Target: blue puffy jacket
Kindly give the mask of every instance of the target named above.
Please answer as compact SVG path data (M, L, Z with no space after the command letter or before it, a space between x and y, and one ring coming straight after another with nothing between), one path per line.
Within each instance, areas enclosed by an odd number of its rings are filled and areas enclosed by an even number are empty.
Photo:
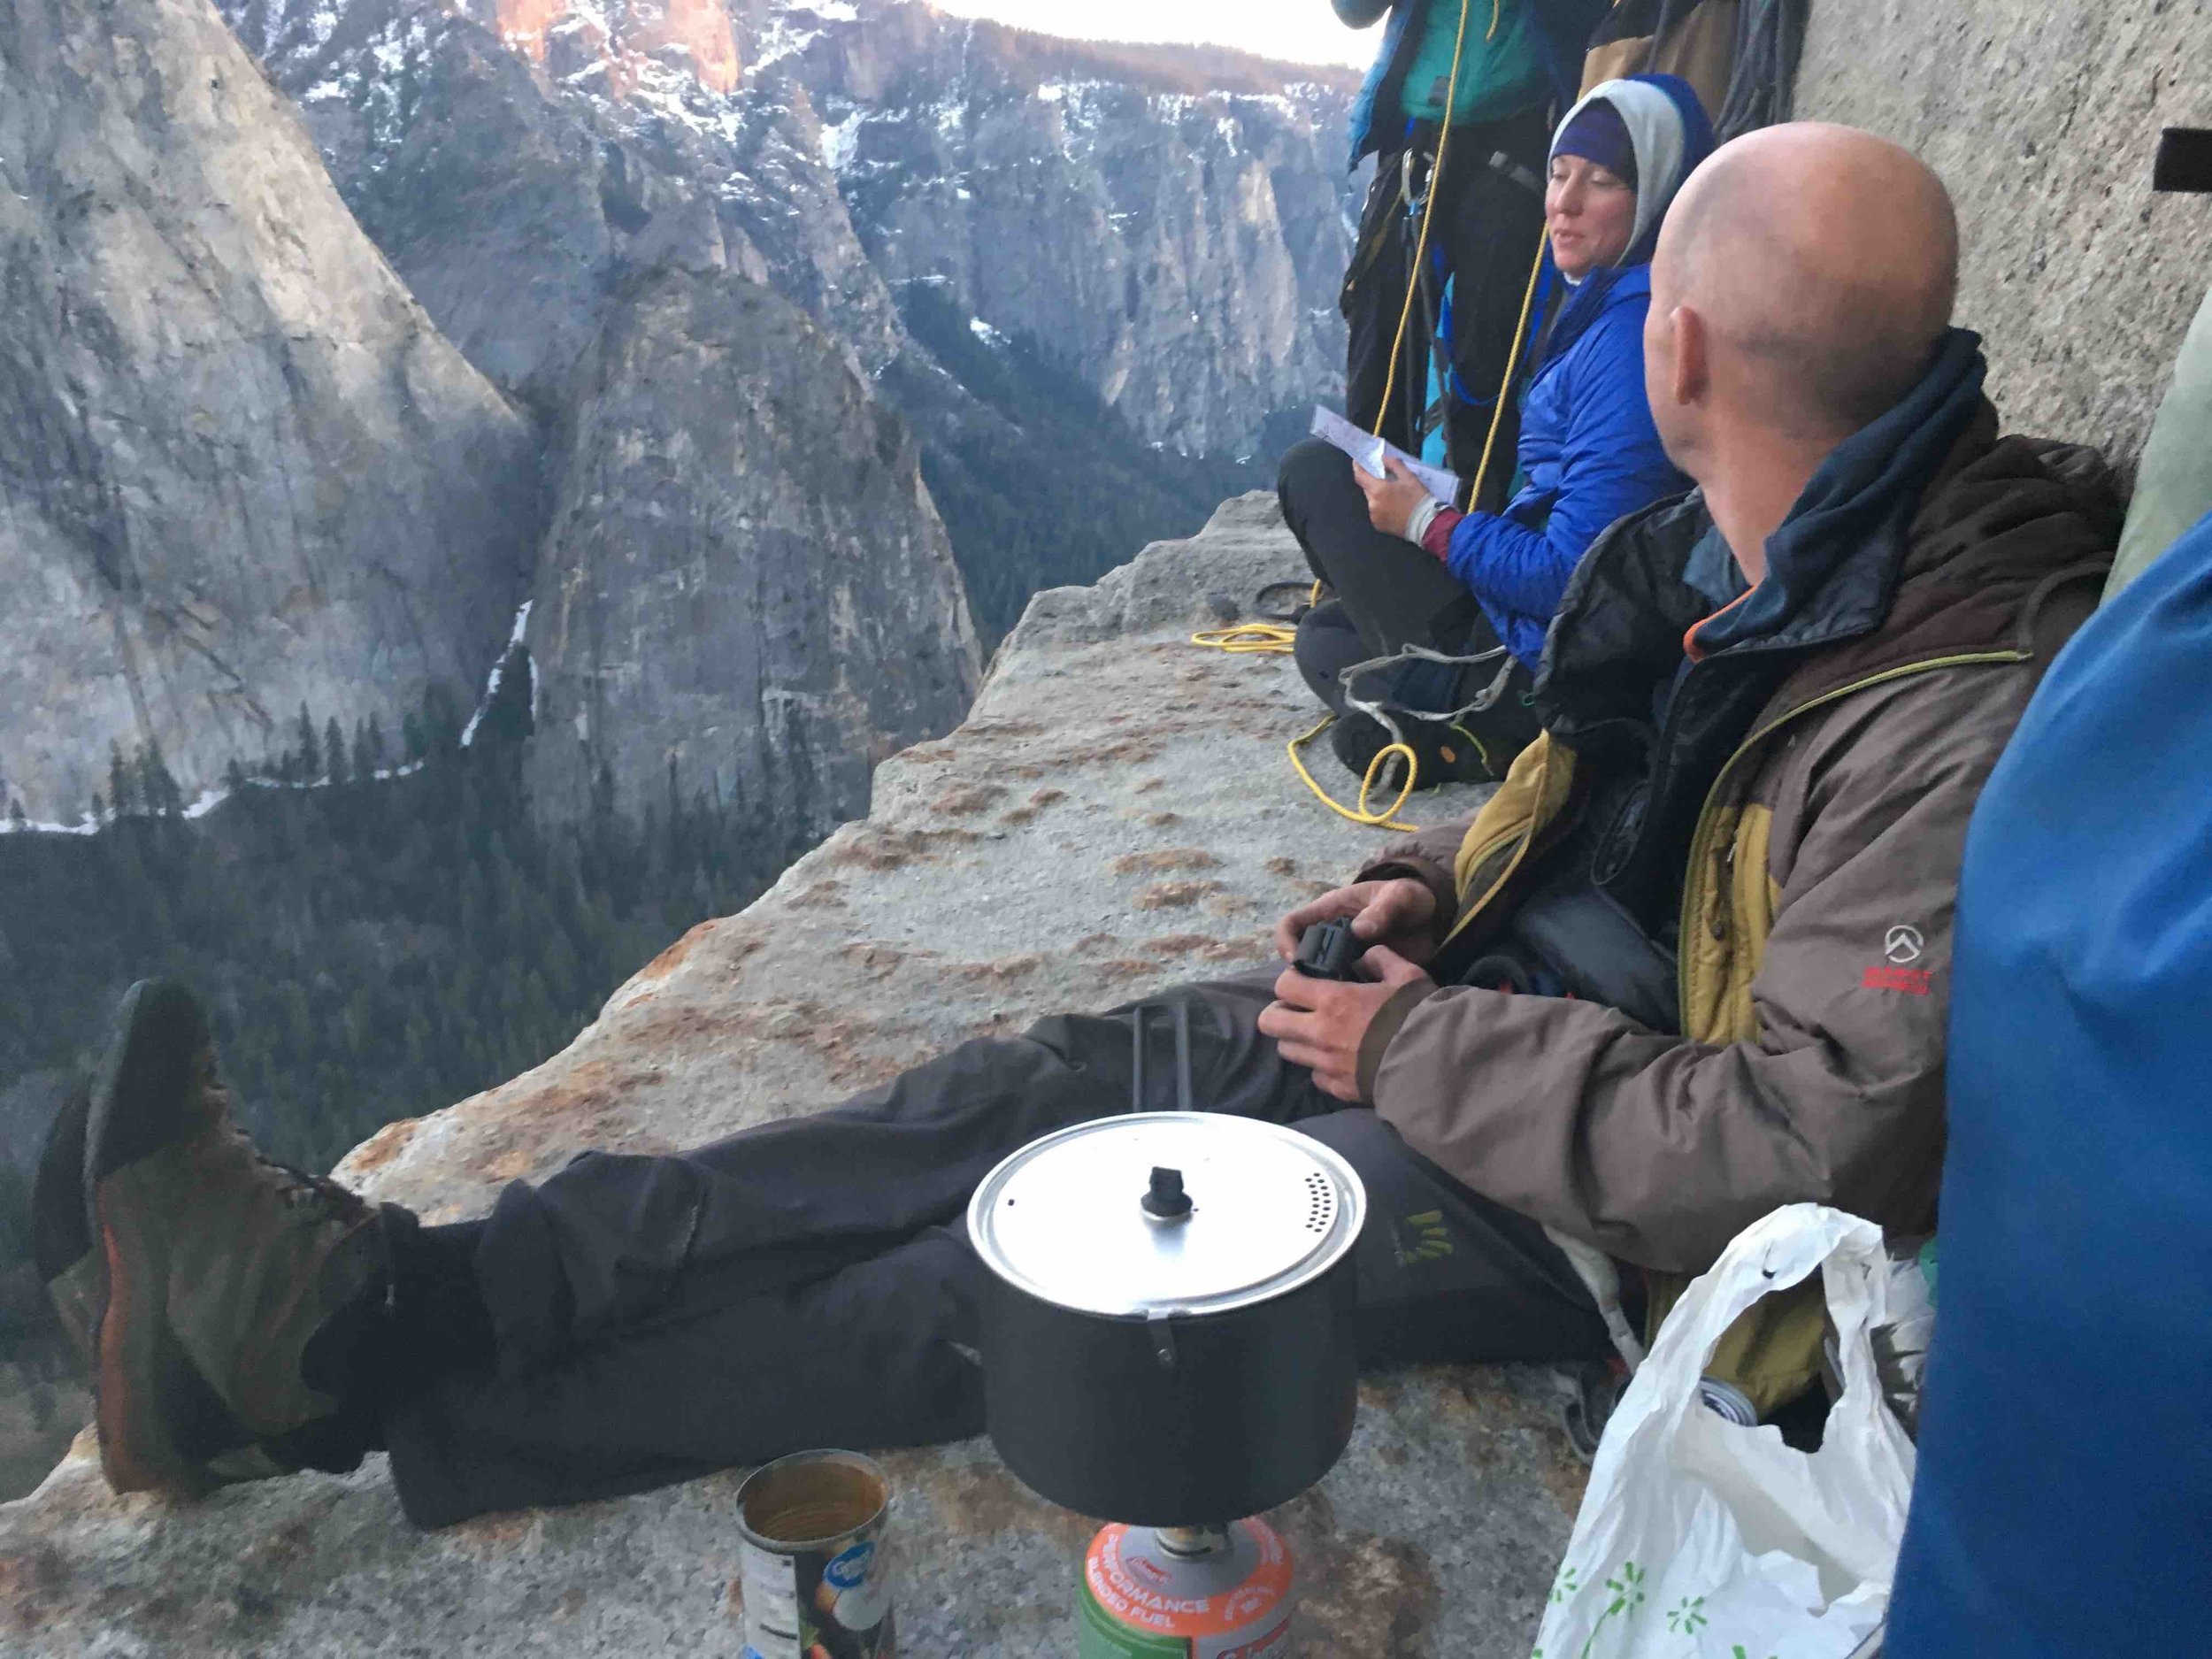
M2212 1121L2206 1079L2212 1058L2212 795L2203 774L2212 747L2212 517L2208 517L2089 620L2054 661L1983 793L1970 826L1960 888L1947 1064L1948 1137L1940 1202L1940 1268L1910 1520L1896 1575L1887 1652L1896 1659L2058 1659L2207 1652L2205 1587L2212 1583L2212 1444L2206 1382L2212 1371Z
M1524 396L1518 452L1524 480L1502 514L1471 513L1453 528L1447 563L1452 573L1473 593L1502 644L1533 670L1540 657L1547 630L1572 570L1598 534L1617 519L1689 486L1665 457L1645 396L1641 339L1650 297L1649 266L1635 265L1618 273L1594 318L1571 344L1540 367Z

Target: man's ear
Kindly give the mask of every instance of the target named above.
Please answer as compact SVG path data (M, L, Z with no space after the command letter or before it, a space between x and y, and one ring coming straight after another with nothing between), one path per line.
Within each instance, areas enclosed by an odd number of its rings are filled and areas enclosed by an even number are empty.
M1675 334L1671 386L1668 388L1673 402L1680 407L1703 402L1709 386L1709 334L1701 315L1686 303L1675 307L1670 319Z

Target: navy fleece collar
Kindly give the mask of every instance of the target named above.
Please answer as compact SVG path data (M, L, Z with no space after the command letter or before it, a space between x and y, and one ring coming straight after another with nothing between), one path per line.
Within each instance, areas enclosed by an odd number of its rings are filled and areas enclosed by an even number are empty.
M1784 522L1766 541L1766 575L1747 598L1691 631L1698 656L1709 657L1740 646L1799 646L1863 634L1878 626L1887 613L1908 543L1907 530L1923 495L1974 413L1986 373L1978 334L1955 327L1947 332L1928 372L1898 404L1835 449L1815 473Z

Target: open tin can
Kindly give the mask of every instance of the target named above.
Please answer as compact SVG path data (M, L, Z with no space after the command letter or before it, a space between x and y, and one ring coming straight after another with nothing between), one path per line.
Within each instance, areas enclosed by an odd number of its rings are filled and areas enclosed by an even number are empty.
M745 1659L895 1659L895 1636L892 1601L892 1563L886 1547L890 1492L885 1473L874 1462L853 1452L826 1450L798 1453L760 1466L743 1482L737 1493Z

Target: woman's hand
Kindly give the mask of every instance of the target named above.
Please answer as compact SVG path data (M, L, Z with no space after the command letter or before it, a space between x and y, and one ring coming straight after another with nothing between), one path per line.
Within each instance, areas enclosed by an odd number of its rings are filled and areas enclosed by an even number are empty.
M1427 490L1395 457L1385 456L1386 478L1375 479L1356 462L1352 467L1353 477L1366 497L1371 524L1383 534L1403 537L1415 510L1428 495Z

